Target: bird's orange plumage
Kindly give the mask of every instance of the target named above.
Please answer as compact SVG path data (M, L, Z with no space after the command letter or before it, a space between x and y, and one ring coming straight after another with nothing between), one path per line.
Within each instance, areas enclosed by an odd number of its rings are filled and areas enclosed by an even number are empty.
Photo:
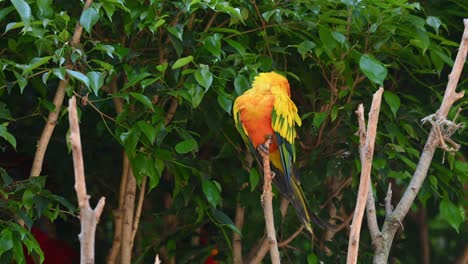
M294 141L296 134L295 127L301 125L301 120L298 115L297 108L290 98L290 87L287 79L283 76L273 72L268 73L262 73L255 77L252 87L236 99L233 109L234 118L237 128L243 139L256 158L260 166L262 166L261 159L257 150L260 144L264 144L266 136L272 136L273 141L269 150L269 155L272 165L272 169L275 173L273 180L274 185L278 188L281 193L295 208L300 220L311 233L312 231L310 221L313 221L320 226L324 226L323 222L314 214L310 212L294 165L295 159Z

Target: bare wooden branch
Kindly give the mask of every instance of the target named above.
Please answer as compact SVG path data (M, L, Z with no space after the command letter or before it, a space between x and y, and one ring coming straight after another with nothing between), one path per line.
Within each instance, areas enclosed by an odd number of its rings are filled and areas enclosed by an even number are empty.
M367 223L371 238L372 244L374 249L376 249L378 244L380 243L381 235L377 220L375 204L374 196L372 188L372 181L371 179L370 184L369 191L367 199L366 208Z
M261 263L264 257L268 252L269 248L268 238L265 236L259 240L254 248L252 248L248 256L248 258L245 262L251 264L257 264ZM281 199L280 208L280 212L283 219L286 215L289 204L288 200L284 198Z
M304 228L304 225L301 225L293 234L286 239L278 243L278 247L284 247L286 246L300 234Z
M376 263L387 263L388 257L395 234L412 205L425 179L435 151L439 144L438 138L436 134L436 126L433 126L429 135L417 166L409 185L400 201L391 215L387 216L382 229L382 233L383 239L376 249L373 262ZM460 99L464 96L463 92L456 92L456 88L467 56L468 48L468 19L464 19L464 24L465 28L457 55L451 72L441 105L435 116L436 123L438 123L446 118L449 111L454 102Z
M121 263L131 263L133 243L132 234L134 218L135 197L136 191L136 181L132 169L129 169L129 174L127 180L125 196L124 204L123 209L122 237L121 248L120 253L121 259Z
M123 206L126 187L127 179L129 172L129 161L127 155L123 151L123 168L122 172L120 189L119 194L119 204L118 208L113 211L114 217L114 236L112 246L107 259L107 263L110 264L116 263L116 260L121 248L122 234L123 210Z
M66 75L65 79L60 81L57 88L53 101L55 109L49 113L47 120L38 142L30 174L31 177L39 176L41 174L43 163L44 157L51 137L57 123L65 95L65 90L67 86L68 81L68 77ZM73 36L70 43L72 47L76 47L79 45L82 32L83 28L79 23L77 23ZM87 9L91 4L93 0L87 0L84 6L83 11ZM65 67L69 69L72 69L72 65L69 61Z
M133 223L132 234L131 241L132 239L132 246L135 239L136 234L138 229L142 209L144 200L146 185L147 180L148 176L145 176L142 181L141 184L138 200Z
M84 163L83 159L78 118L76 106L76 100L74 96L69 101L70 142L72 150L73 160L74 165L75 185L80 213L81 231L79 235L81 250L80 259L82 264L94 264L94 249L95 233L96 227L105 204L105 197L101 197L94 211L90 206L89 201L90 196L87 194L84 170Z
M242 250L242 244L241 235L236 232L233 232L232 242L233 248L233 263L236 264L241 264L243 263ZM235 219L234 223L238 230L242 230L244 222L244 218L245 208L238 202L237 201L236 208Z
M347 261L348 264L353 264L357 263L357 259L359 246L359 242L361 226L370 186L370 177L372 165L374 146L377 130L378 117L380 110L381 100L383 92L382 86L374 95L370 111L369 112L369 119L366 133L360 130L363 129L363 109L362 104L359 106L358 110L360 142L361 170L360 182L354 215L349 238Z
M386 215L390 215L393 211L393 206L391 202L392 200L392 191L391 187L392 187L391 183L389 183L388 190L387 189L387 194L384 200L385 202L385 207Z
M273 213L272 198L272 187L271 183L272 179L272 174L270 169L269 148L272 141L272 137L268 136L265 141L264 146L266 150L265 152L261 151L260 152L262 156L263 160L264 184L263 188L262 201L264 212L265 221L266 225L267 235L269 245L271 261L274 264L280 264L280 257L276 237L276 233L274 223Z

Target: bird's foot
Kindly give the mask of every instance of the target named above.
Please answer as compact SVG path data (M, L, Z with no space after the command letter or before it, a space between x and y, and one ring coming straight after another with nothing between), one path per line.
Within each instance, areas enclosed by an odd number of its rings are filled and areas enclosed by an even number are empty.
M269 145L271 145L272 141L272 135L266 135L265 137L265 141L264 143L259 145L258 147L258 151L263 155L269 155Z

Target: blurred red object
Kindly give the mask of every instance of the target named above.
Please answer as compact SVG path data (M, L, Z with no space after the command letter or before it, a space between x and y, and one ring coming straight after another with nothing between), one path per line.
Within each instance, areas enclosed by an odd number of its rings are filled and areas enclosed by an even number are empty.
M51 237L46 233L37 228L33 227L31 230L31 232L34 236L38 242L44 254L45 259L43 264L68 264L77 263L79 260L79 254L71 247L65 242ZM34 259L30 256L26 256L26 264L35 264ZM24 254L27 254L26 249Z

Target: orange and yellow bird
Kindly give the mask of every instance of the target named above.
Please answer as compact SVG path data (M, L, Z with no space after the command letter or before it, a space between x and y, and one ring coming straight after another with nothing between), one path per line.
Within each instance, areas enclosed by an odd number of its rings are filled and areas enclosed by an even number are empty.
M233 112L236 128L262 168L262 159L258 151L261 149L266 137L272 136L272 144L269 146L271 167L275 174L273 178L273 183L279 190L282 195L292 204L296 211L298 216L308 231L312 233L311 221L323 228L326 224L315 215L310 212L300 184L300 180L294 164L295 160L295 153L294 142L296 135L295 125L301 126L301 120L296 106L290 97L290 86L288 80L283 76L274 72L262 73L255 77L251 88L236 99L234 103Z

